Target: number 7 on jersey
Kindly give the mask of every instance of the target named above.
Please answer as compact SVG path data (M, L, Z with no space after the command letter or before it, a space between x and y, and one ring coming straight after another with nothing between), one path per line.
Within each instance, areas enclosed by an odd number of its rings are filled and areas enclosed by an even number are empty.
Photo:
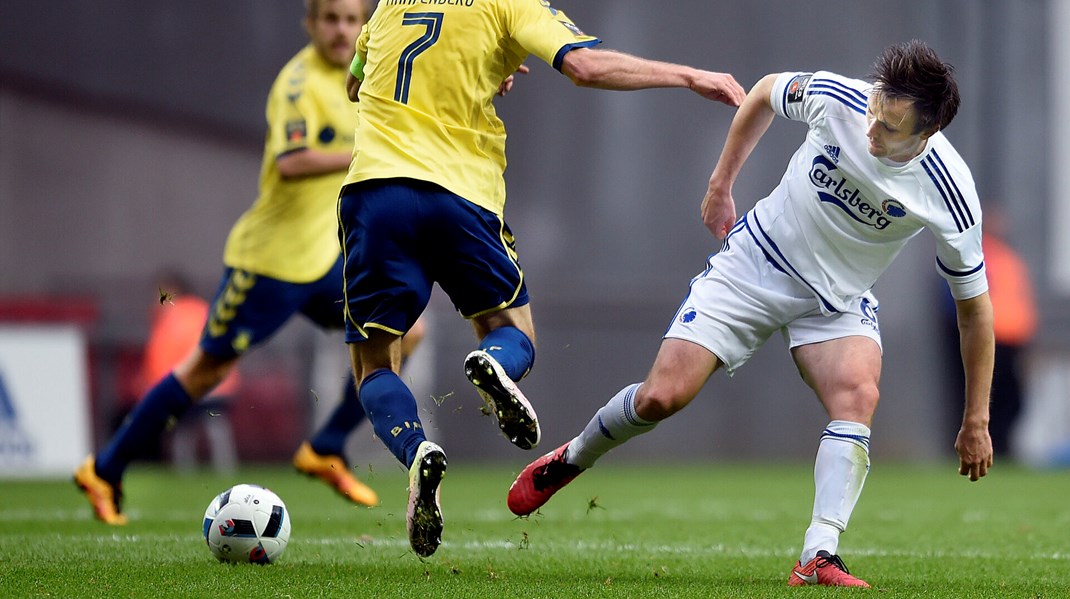
M404 49L399 57L396 82L394 100L407 105L414 60L421 53L427 50L438 41L441 32L444 15L443 13L424 12L425 13L404 13L402 26L411 26L421 25L425 27L424 33Z

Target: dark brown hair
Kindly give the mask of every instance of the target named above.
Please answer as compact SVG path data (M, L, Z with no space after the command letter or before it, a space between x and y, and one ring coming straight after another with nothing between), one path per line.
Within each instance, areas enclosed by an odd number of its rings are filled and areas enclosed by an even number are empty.
M916 39L905 43L894 45L884 49L874 64L872 77L877 85L876 93L887 99L900 99L912 101L917 120L914 133L941 130L947 127L957 113L960 101L958 87L953 75L954 67L940 59L936 53L925 43Z

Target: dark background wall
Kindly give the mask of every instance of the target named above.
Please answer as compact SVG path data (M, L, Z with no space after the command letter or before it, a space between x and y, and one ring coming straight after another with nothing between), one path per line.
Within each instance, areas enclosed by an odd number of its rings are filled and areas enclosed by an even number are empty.
M304 43L301 3L242 0L150 3L127 0L7 2L0 7L0 296L74 296L93 304L100 316L90 331L96 353L98 414L114 400L115 354L142 338L156 270L177 264L190 273L204 295L212 292L228 227L255 197L266 92L279 67ZM523 386L542 416L546 446L566 441L621 386L643 378L668 320L716 243L698 219L698 206L733 112L680 89L627 93L579 90L545 64L529 59L532 71L497 105L510 130L507 218L516 234L540 332L537 366ZM864 77L881 47L916 37L925 40L957 67L964 106L946 133L970 164L983 198L1007 208L1013 240L1041 274L1048 264L1045 223L1051 194L1042 159L1048 143L1047 1L972 0L885 2L840 0L657 3L563 0L555 4L611 49L733 73L746 88L768 72L824 69ZM826 418L799 379L780 341L774 338L734 379L720 373L687 412L618 452L623 457L809 457ZM922 234L878 284L886 357L873 453L908 458L948 457L954 437L945 421L946 405L962 401L944 393L938 302L941 289L933 268L932 240ZM476 424L478 403L459 367L474 338L444 297L436 295L430 309L435 322L421 383L445 403L435 410L436 434L457 456L514 458L489 423ZM799 124L777 121L756 150L734 190L741 213L773 187L805 132ZM292 372L297 403L304 402L309 348L325 346L306 326L294 325L242 366L252 372ZM1070 328L1066 301L1050 291L1041 277L1046 344L1059 345Z

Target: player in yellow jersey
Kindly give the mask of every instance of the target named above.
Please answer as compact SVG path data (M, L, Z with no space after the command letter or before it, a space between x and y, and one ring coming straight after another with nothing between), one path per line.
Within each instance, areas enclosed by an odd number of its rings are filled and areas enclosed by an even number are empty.
M410 471L408 526L411 547L419 556L431 556L440 544L443 521L437 493L447 465L444 450L426 439L412 394L399 377L402 335L410 330L425 307L435 282L447 293L462 316L470 320L481 343L464 361L466 375L490 407L507 439L524 450L536 446L541 435L535 411L516 385L534 364L535 335L523 273L515 251L513 235L504 220L505 129L492 104L495 95L509 90L512 75L532 53L580 86L617 90L674 87L688 88L709 99L737 107L746 94L732 76L592 48L601 41L584 33L546 0L383 0L359 37L347 89L360 106L353 162L339 198L338 213L345 256L346 336L364 404L377 435Z
M88 458L75 473L75 482L84 490L99 519L113 525L127 522L120 506L122 476L128 464L156 443L170 418L180 415L220 383L247 350L267 340L297 312L326 330L343 328L342 263L338 242L335 207L338 191L352 155L356 110L346 97L345 82L356 39L367 15L365 0L306 0L305 27L311 41L283 67L270 91L266 112L268 126L257 201L238 219L227 240L224 253L225 270L197 348L182 363L150 389L129 418L99 454ZM343 400L317 434L301 445L293 460L297 470L321 478L355 503L377 505L376 493L353 476L343 458L344 439L365 416L354 386L349 383ZM408 334L404 354L421 338L422 326Z

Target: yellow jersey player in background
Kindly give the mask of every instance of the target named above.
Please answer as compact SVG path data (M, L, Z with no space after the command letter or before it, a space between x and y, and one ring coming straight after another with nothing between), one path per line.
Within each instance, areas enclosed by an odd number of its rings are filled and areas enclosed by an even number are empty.
M121 481L128 464L154 446L171 418L182 414L224 380L247 350L267 340L298 312L326 330L343 328L342 262L337 238L336 197L352 155L356 110L346 97L345 83L357 36L367 17L365 0L306 0L304 24L311 43L299 51L281 70L270 91L266 112L268 127L257 201L238 219L227 240L223 258L225 269L197 348L169 374L154 385L101 452L86 459L75 473L75 481L91 502L97 518L109 524L126 524L126 517L121 510ZM344 398L320 430L299 447L293 462L298 471L321 478L354 503L377 505L377 493L353 477L342 454L347 436L365 416L353 384L347 384ZM406 336L406 354L422 335L422 325Z
M464 359L465 372L495 416L504 435L521 449L535 448L541 436L536 413L516 384L534 364L535 336L526 286L511 231L504 219L505 127L494 111L493 97L510 89L513 75L531 53L582 86L616 90L674 87L688 88L707 98L738 107L746 94L732 76L591 48L601 41L582 32L564 13L541 0L383 0L361 34L347 84L350 97L360 103L353 162L339 198L340 235L345 255L346 335L363 402L377 435L411 474L407 524L411 547L419 556L433 555L441 541L443 519L438 497L447 462L443 448L427 440L412 393L399 377L402 336L414 325L427 304L434 284L438 283L463 317L471 321L480 345Z

